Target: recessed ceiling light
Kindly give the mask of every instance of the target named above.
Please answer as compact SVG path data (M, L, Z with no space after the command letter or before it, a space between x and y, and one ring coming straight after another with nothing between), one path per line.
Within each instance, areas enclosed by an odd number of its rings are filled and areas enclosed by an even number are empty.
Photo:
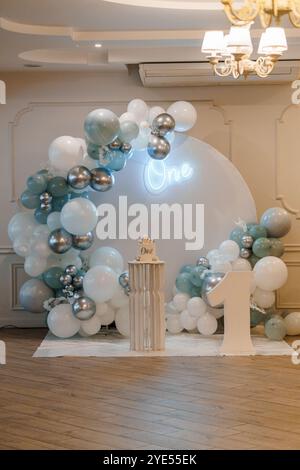
M29 68L39 68L43 66L39 64L33 64L27 63L29 64L24 64L24 67Z
M99 48L103 47L102 46L102 44L100 43L96 43L95 42L94 47Z

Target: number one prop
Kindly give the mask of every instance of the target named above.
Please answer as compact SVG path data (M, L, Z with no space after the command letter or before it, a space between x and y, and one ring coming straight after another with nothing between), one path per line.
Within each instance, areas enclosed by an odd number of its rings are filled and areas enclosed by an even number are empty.
M223 355L255 355L255 350L251 339L250 330L250 294L251 284L253 277L253 272L228 272L223 279L207 296L211 305L214 306L224 303L224 337L220 352Z

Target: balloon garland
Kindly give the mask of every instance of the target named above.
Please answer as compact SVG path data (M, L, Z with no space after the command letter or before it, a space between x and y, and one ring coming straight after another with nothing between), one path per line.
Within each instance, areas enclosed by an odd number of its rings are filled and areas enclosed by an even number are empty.
M275 302L275 291L283 286L287 279L287 268L284 262L280 259L284 252L283 242L278 238L284 236L291 230L291 218L285 209L275 207L267 210L262 216L259 223L247 224L240 220L230 234L230 239L221 243L218 249L211 250L206 257L200 257L195 265L186 265L182 267L176 279L176 283L173 300L166 305L166 320L167 328L170 333L177 334L184 330L191 331L196 331L204 335L210 335L223 328L223 305L212 308L208 300L207 294L220 282L228 271L254 271L254 279L251 291L251 328L264 323L265 335L271 340L282 340L286 334L300 334L300 312L293 312L284 318L271 310Z
M175 131L184 132L193 127L197 118L196 110L191 104L183 101L174 103L166 110L157 106L150 108L141 99L134 99L128 104L127 111L119 117L108 109L96 109L89 113L84 122L85 139L63 136L56 138L49 147L49 161L45 167L27 179L27 187L19 198L24 210L13 216L8 226L8 234L16 254L25 258L24 271L33 278L24 283L20 291L20 302L25 309L36 314L49 310L47 321L50 331L59 338L68 338L78 333L84 337L98 333L102 325L110 325L114 320L119 333L129 336L129 309L128 304L129 284L128 273L124 271L124 263L121 253L110 247L100 247L90 254L87 262L82 253L93 246L95 228L98 220L96 205L89 199L93 191L108 192L116 182L116 173L124 168L136 150L147 149L149 156L157 160L164 160L170 152Z

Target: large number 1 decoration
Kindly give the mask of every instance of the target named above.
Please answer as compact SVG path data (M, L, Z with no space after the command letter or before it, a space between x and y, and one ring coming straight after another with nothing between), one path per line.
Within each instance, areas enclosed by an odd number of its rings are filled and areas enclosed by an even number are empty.
M253 273L249 271L246 272L228 272L223 279L208 295L208 299L211 305L214 306L224 303L224 337L220 352L223 355L252 355L256 353L251 339L250 330L250 296L251 284L253 277Z

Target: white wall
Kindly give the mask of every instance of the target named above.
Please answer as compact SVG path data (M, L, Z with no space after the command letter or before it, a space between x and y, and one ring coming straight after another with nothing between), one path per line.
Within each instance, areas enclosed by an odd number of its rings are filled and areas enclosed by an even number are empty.
M182 99L192 101L198 109L198 122L191 134L210 143L232 160L248 183L257 204L258 214L270 206L281 204L293 214L293 229L285 241L287 252L285 256L289 269L289 282L278 295L277 302L279 308L300 309L300 291L298 284L300 273L300 187L299 183L300 163L297 146L300 120L300 108L291 104L291 91L289 86L259 86L144 89L135 74L128 76L126 72L117 74L24 72L3 74L0 78L7 83L7 105L0 106L0 148L1 152L0 167L0 221L0 325L9 324L29 326L42 324L43 317L21 311L18 301L18 290L25 277L22 267L22 260L13 254L6 232L7 223L16 210L16 204L10 202L19 195L29 174L35 171L47 159L47 148L52 139L63 134L82 135L82 123L87 112L97 106L106 106L119 113L124 111L128 101L136 96L142 98L151 104L162 104Z

